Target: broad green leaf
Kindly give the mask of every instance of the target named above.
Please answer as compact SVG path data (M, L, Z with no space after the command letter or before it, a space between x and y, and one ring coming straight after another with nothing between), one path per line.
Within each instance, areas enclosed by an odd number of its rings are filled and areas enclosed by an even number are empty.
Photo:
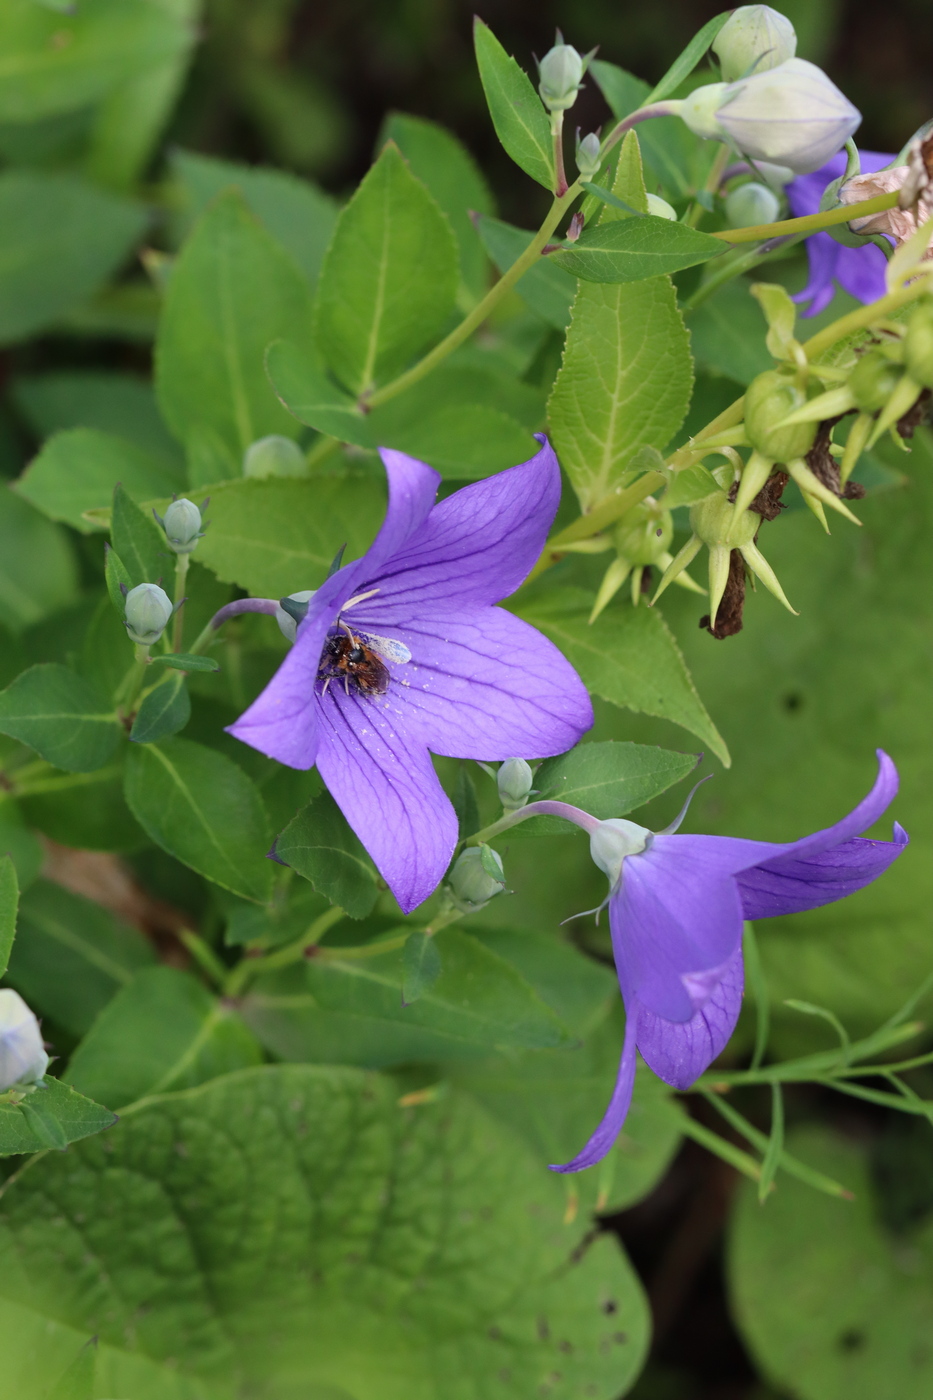
M263 901L269 897L273 866L265 859L271 839L267 816L257 789L238 765L219 752L188 740L169 738L157 745L131 747L127 758L125 788L127 802L138 822L157 845L205 877L245 898Z
M581 951L554 927L542 929L539 923L534 936L529 938L526 929L476 926L474 935L483 946L503 959L521 975L578 1039L569 1046L571 1051L578 1047L579 1041L604 1019L610 1007L618 1002L618 983L615 975L608 965L595 961ZM490 916L501 915L504 905L489 908Z
M488 266L471 215L494 213L494 201L483 174L467 150L453 134L440 125L422 118L399 112L390 112L383 124L379 146L389 139L395 142L417 178L421 180L450 221L459 247L461 279L470 296L477 300L485 292L488 282Z
M153 946L138 931L120 923L100 906L45 880L39 880L21 897L18 934L10 963L9 980L40 1015L47 1015L74 1035L83 1035L106 1004L139 969L157 961Z
M617 121L626 117L639 108L645 105L650 88L646 82L619 66L601 59L594 59L589 66L588 71L598 86Z
M629 283L669 273L707 261L724 253L722 241L678 222L647 214L585 229L575 243L563 246L549 257L570 274L590 282L606 284Z
M190 35L166 7L143 0L88 0L68 7L74 13L52 13L53 9L65 11L65 4L43 7L20 0L9 0L0 11L0 122L31 122L93 104L130 75L176 55L190 44Z
M97 1343L95 1338L84 1345L75 1361L67 1369L49 1395L48 1400L94 1400L94 1389L96 1370ZM63 0L55 0L56 5L61 4Z
M146 228L148 215L144 207L90 185L74 175L7 170L0 177L0 344L12 344L51 324L87 299L117 270ZM5 60L0 57L0 89Z
M404 1004L405 961L403 946L410 929L403 928L388 938L385 952L375 944L367 945L365 956L341 955L339 948L329 947L327 958L307 960L303 966L272 973L254 983L241 1008L245 1021L269 1050L286 1059L382 1066L421 1060L461 1060L484 1056L498 1048L559 1046L572 1039L564 1023L532 985L505 958L468 933L449 927L434 935L443 968L437 980L410 1007Z
M30 795L18 800L28 823L57 842L80 849L127 853L135 852L147 844L146 836L133 818L123 796L122 767L118 761L86 774L59 773L30 784Z
M186 443L195 429L207 428L216 433L237 463L251 442L272 433L296 437L297 425L276 400L264 372L264 353L270 342L283 337L305 342L310 332L310 295L307 282L288 255L252 215L236 191L223 194L202 216L178 257L169 282L156 350L156 384L159 403L170 427L180 441Z
M606 741L583 743L561 757L548 759L536 770L534 782L537 799L560 800L579 807L602 820L623 816L654 798L693 772L699 760L697 756L643 745ZM556 818L533 818L517 827L512 835L569 833L570 825Z
M555 1400L612 1400L634 1380L647 1348L648 1312L637 1278L610 1235L592 1242L588 1219L565 1225L566 1191L516 1136L461 1094L405 1110L393 1080L348 1069L285 1065L252 1069L132 1107L108 1136L44 1158L9 1187L3 1199L0 1335L6 1376L26 1382L20 1400L46 1400L36 1381L53 1381L87 1335L99 1336L98 1394L164 1400L230 1400L236 1390L331 1400L353 1393L354 1400L481 1400L501 1388L505 1372L513 1400L538 1400L544 1386ZM165 1268L139 1268L140 1239L167 1263ZM34 1355L31 1372L24 1369L27 1340Z
M403 976L402 995L403 1003L407 1006L417 1000L434 985L442 971L441 957L434 939L419 929L408 935L403 951Z
M15 484L16 491L51 519L62 521L85 533L97 528L84 517L87 510L109 506L115 486L119 481L131 499L138 501L169 495L182 484L176 473L146 451L127 441L95 429L77 428L52 436Z
M693 37L659 82L647 96L646 103L658 102L674 93L680 85L695 69L730 16L733 11L725 11L710 19Z
M79 589L77 562L72 544L64 530L47 520L27 502L19 499L11 490L0 490L0 612L4 626L12 632L17 632L70 605L77 595Z
M17 910L19 899L19 889L16 866L8 853L0 856L0 979L5 974L9 961L15 935ZM0 844L3 840L4 829L0 827Z
M143 744L153 743L185 728L191 716L191 703L187 687L185 673L181 670L172 670L166 678L143 696L130 731L130 741Z
M194 1086L231 1071L260 1063L261 1049L231 1008L209 993L192 975L167 966L141 970L108 1004L69 1061L66 1080L78 1091L117 1109L145 1096Z
M44 860L44 852L36 834L27 827L19 804L5 802L0 807L0 852L9 857L14 866L19 889L23 890L33 883L39 872Z
M39 439L78 428L91 429L132 444L159 461L160 469L177 475L178 488L183 484L183 459L178 447L169 434L160 415L151 383L135 375L98 370L80 371L70 370L18 376L10 384L11 399Z
M678 646L659 611L642 606L635 608L627 603L614 603L603 613L597 626L587 626L592 597L583 590L561 587L520 600L514 610L549 637L570 660L591 692L616 705L672 721L700 738L727 767L730 762L729 751L701 701Z
M857 1142L813 1125L791 1131L788 1148L804 1162L841 1181L854 1192L854 1201L832 1199L785 1175L763 1208L757 1204L754 1188L740 1193L729 1240L729 1272L735 1317L746 1343L767 1378L783 1391L790 1387L803 1400L924 1400L933 1385L933 1358L928 1345L933 1326L933 1304L928 1283L933 1265L933 1222L929 1214L908 1232L894 1235L883 1229L867 1155Z
M294 869L333 904L339 905L351 918L361 919L371 912L378 894L375 871L359 840L352 831L330 794L323 791L295 817L276 839L274 849L277 859Z
M158 583L164 579L169 582L169 593L171 589L170 577L174 570L174 557L168 545L163 531L156 522L151 512L137 505L118 481L113 490L113 503L110 526L113 547L135 586L144 582Z
M65 666L50 663L30 667L0 694L0 731L33 749L55 767L71 772L90 772L104 766L116 751L121 732L115 715L105 701L89 683Z
M617 487L636 454L645 446L663 450L680 427L689 403L693 378L689 342L669 276L614 286L583 283L578 288L562 366L550 398L549 411L553 444L585 511L601 501ZM637 209L646 205L636 134L630 132L623 145L613 192ZM605 207L599 228L640 224L644 221L621 217L618 210Z
M346 541L348 559L363 554L375 535L385 510L385 485L376 478L351 475L309 479L271 478L228 483L211 492L210 527L198 547L199 560L225 581L235 583L255 596L278 597L323 583L337 550Z
M548 115L528 76L508 54L485 23L476 16L474 20L474 43L481 81L497 136L508 154L526 173L550 191L555 188L554 146Z
M165 667L181 671L190 672L215 673L220 669L219 662L214 658L198 655L182 653L171 653L150 658L150 666Z
M691 346L699 367L711 373L728 377L741 385L747 385L760 373L773 367L773 360L766 347L761 309L750 296L748 281L744 278L738 278L726 284L686 316L691 338Z
M178 243L188 234L194 222L217 196L232 186L238 189L250 209L275 239L291 254L312 287L316 284L323 259L337 220L338 206L334 199L309 181L282 170L250 166L179 149L171 156L170 167L183 196L183 206L176 215L173 230Z
M294 418L320 432L359 446L374 448L379 445L370 428L369 416L364 414L355 400L330 377L311 345L299 346L286 341L278 341L270 345L266 354L266 368L270 382L281 403Z
M457 247L448 221L427 189L417 180L393 143L389 141L339 218L334 237L324 260L315 305L315 325L318 347L338 379L356 396L399 371L442 331L454 307L458 269Z
M570 310L576 289L574 279L549 257L542 256L516 283L515 289L533 311L558 330L565 330L570 321ZM505 273L517 260L532 241L533 233L513 226L488 216L480 216L475 223L483 244L501 274Z
M55 1079L47 1076L35 1090L18 1104L0 1101L0 1157L40 1152L52 1146L60 1148L111 1127L117 1120L113 1113Z

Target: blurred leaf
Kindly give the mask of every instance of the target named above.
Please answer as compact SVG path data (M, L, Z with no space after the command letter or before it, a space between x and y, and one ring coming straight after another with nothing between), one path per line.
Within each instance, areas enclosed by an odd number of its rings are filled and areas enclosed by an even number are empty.
M515 289L533 311L558 330L564 330L570 323L570 310L576 288L574 279L550 258L542 256L516 283ZM479 216L476 221L476 227L484 246L501 274L505 273L524 252L534 237L533 233L486 216Z
M86 534L97 529L84 516L84 511L109 506L116 483L121 483L128 496L134 500L145 500L172 494L181 484L176 474L155 457L129 442L94 429L78 428L51 436L13 488L51 519L64 522Z
M43 664L29 668L0 694L0 731L27 745L56 767L71 772L89 772L104 766L116 751L121 732L114 713L94 688L75 672L60 664Z
M569 939L555 932L542 930L539 920L533 933L523 928L475 927L473 936L517 971L567 1026L578 1040L567 1047L572 1053L579 1046L578 1041L603 1020L610 1006L618 1002L618 983L611 968L581 952ZM504 905L490 906L489 914L493 918L501 915Z
M96 1373L97 1343L96 1339L92 1339L81 1350L77 1358L67 1369L49 1395L48 1400L94 1400L94 1390ZM53 8L62 5L62 0L53 0Z
M408 361L440 333L454 307L458 266L457 247L448 221L424 186L414 177L394 144L388 143L341 214L322 268L315 307L315 325L318 347L339 380L355 395L403 369Z
M225 942L227 946L259 945L264 949L277 947L295 941L304 935L315 920L328 909L329 902L306 882L292 880L283 890L281 886L274 890L272 900L265 906L232 900L226 912Z
M264 354L269 343L284 336L304 343L310 332L310 296L307 283L290 257L252 215L237 192L222 194L200 219L178 257L169 281L156 351L156 385L160 406L171 429L183 444L196 428L208 428L217 433L237 463L250 443L272 433L296 437L297 423L277 402L264 373Z
M265 362L270 382L281 403L298 421L345 442L370 448L378 446L370 426L370 416L363 413L356 401L331 379L315 350L310 345L302 346L281 340L269 345Z
M150 658L150 666L171 668L176 670L188 672L213 673L217 672L220 668L218 661L210 657L180 653L170 653Z
M402 1001L405 1006L412 1004L433 987L442 971L442 961L434 939L422 931L416 930L409 935L403 949L403 972Z
M111 519L111 535L113 547L135 586L144 582L157 583L173 574L174 559L162 530L150 513L138 506L118 481L113 490L113 505Z
M692 773L700 760L697 756L648 746L608 741L583 743L564 755L546 760L535 772L534 783L538 799L560 800L581 808L601 820L623 816L643 805ZM531 818L517 827L513 834L568 834L570 826L557 817Z
M596 58L589 66L589 71L603 95L617 121L621 120L644 105L651 85L626 70L612 63Z
M44 860L44 852L35 833L28 828L18 805L6 800L0 807L0 852L12 860L20 891L29 887L38 875Z
M10 856L4 853L0 858L0 979L4 976L8 965L15 935L19 892L16 868ZM2 828L0 828L0 840L2 840Z
M328 792L322 792L295 817L276 839L273 847L276 858L309 881L317 892L325 896L331 904L339 905L351 918L361 919L371 912L378 895L375 871L364 849Z
M575 243L562 246L548 257L572 275L590 282L605 284L629 283L672 272L704 262L724 253L722 241L678 222L647 214L635 218L628 218L585 229Z
M451 798L458 820L459 838L463 840L480 830L480 825L476 792L472 777L464 762L461 762L458 767L456 781Z
M6 628L13 632L18 632L73 602L78 590L78 574L73 546L64 530L48 521L26 501L18 499L13 492L0 487L0 615Z
M156 962L155 949L138 931L119 922L98 905L42 878L22 895L18 932L7 977L39 1015L46 1015L75 1035L84 1035L108 1001L141 968Z
M128 591L133 585L129 572L123 564L117 553L112 547L105 545L105 578L109 599L121 620L125 619L125 596L123 592L124 587Z
M226 1073L259 1063L262 1057L259 1046L235 1014L190 974L167 966L142 969L106 1006L69 1061L66 1078L78 1091L117 1109L146 1096L191 1087Z
M51 1147L63 1148L69 1143L98 1133L116 1123L116 1116L100 1105L81 1095L55 1079L46 1077L31 1094L16 1105L0 1102L0 1157L38 1152Z
M646 183L654 190L656 181L665 197L675 202L689 198L701 186L716 148L693 134L678 116L652 118L639 126L639 140L646 173ZM606 99L616 119L620 120L648 101L649 84L613 64L596 59L589 70Z
M136 819L156 844L207 878L245 898L265 901L270 895L273 866L265 859L271 840L267 816L257 789L243 771L225 755L185 739L169 738L156 745L132 747L127 758L125 788L127 801Z
M166 679L145 694L138 708L130 733L131 741L142 744L152 743L178 732L186 726L192 712L184 671L172 670Z
M151 383L134 375L96 370L82 371L56 371L17 376L10 385L11 400L39 439L74 428L94 429L130 443L159 461L160 470L172 473L180 489L184 480L182 454L167 430L159 412Z
M727 283L687 316L692 348L698 365L709 372L727 377L742 385L747 385L760 373L773 367L773 360L765 345L764 326L761 310L751 296L747 279L739 278Z
M69 173L44 174L13 170L0 175L0 344L14 343L46 327L86 300L116 271L143 234L149 218L144 207L105 192Z
M57 774L43 780L40 791L35 780L30 785L30 796L19 798L19 804L29 824L59 843L82 849L115 852L132 852L147 844L146 836L133 818L124 800L121 766L115 763L91 773L79 775Z
M479 73L496 134L508 154L526 173L551 192L556 185L553 144L548 114L527 75L507 53L484 22L476 16L474 22L474 42Z

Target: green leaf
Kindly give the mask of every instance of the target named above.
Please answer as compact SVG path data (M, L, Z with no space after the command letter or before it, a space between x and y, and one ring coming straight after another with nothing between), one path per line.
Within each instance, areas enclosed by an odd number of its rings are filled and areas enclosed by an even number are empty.
M669 720L699 737L728 768L730 763L729 750L701 702L677 644L659 611L616 602L601 615L598 626L588 627L591 596L583 590L562 587L521 600L515 611L550 638L573 664L591 692L616 705Z
M844 1182L854 1193L854 1200L836 1200L784 1175L762 1209L753 1188L740 1191L730 1237L728 1264L738 1326L753 1357L776 1387L792 1389L803 1400L922 1400L933 1383L933 1361L927 1343L933 1327L933 1312L928 1281L933 1263L933 1238L929 1217L899 1236L886 1232L879 1219L879 1202L865 1150L856 1142L814 1125L791 1131L788 1146L807 1163Z
M15 936L17 911L19 899L19 890L16 867L8 853L0 856L0 979L6 972ZM4 833L0 827L0 843Z
M485 23L476 16L474 20L474 44L481 81L497 136L507 153L526 173L551 192L556 186L553 145L548 114L526 74L506 52Z
M24 672L0 694L0 731L33 749L54 766L70 772L89 772L104 766L116 751L120 736L120 730L114 714L105 701L89 683L65 666L51 663L35 666Z
M480 830L480 823L476 791L472 776L462 761L458 768L456 781L451 798L458 820L459 838L463 840Z
M182 670L175 670L164 680L143 696L130 731L130 741L142 744L152 743L176 733L185 728L191 716L191 702L186 683L186 676Z
M163 415L179 441L186 443L196 428L213 430L237 463L250 443L270 433L296 437L297 425L276 400L264 373L264 353L271 341L285 337L303 343L310 333L310 295L307 283L292 260L250 212L236 191L221 195L202 216L176 261L168 286L156 350L156 388Z
M604 284L630 283L680 270L706 261L723 253L722 241L678 222L647 214L586 229L575 243L563 246L549 258L571 274L587 281Z
M136 971L156 961L155 949L138 931L117 921L100 906L44 879L38 881L21 896L18 935L10 962L9 980L39 1014L48 1016L76 1036L84 1034L113 995L132 978Z
M617 121L621 120L645 104L650 88L646 82L619 66L600 59L595 59L590 63L588 71L596 82Z
M629 1387L645 1357L649 1313L636 1275L610 1235L593 1241L588 1219L565 1225L566 1191L515 1136L462 1094L403 1110L393 1080L348 1069L283 1065L248 1070L131 1108L107 1137L40 1160L8 1187L3 1199L0 1335L6 1376L25 1376L24 1400L45 1400L36 1384L54 1380L85 1335L99 1335L98 1383L110 1396L189 1400L231 1396L236 1389L330 1400L352 1393L355 1400L451 1400L451 1379L461 1400L493 1395L508 1372L515 1400L534 1400L547 1385L556 1399L610 1400ZM169 1260L168 1270L139 1267L140 1240Z
M672 94L693 71L702 59L716 37L731 15L733 11L725 11L710 19L693 37L659 82L646 98L646 104L658 102Z
M542 256L516 283L515 289L531 309L555 329L564 330L570 323L570 311L576 289L574 279L549 257ZM476 221L477 230L484 246L501 274L505 273L517 260L532 241L534 234L487 216L479 216Z
M423 183L450 221L459 247L461 280L472 299L479 299L487 289L488 266L471 217L475 213L490 214L494 213L494 201L483 174L467 150L455 136L445 128L428 120L399 112L390 112L385 120L378 143L380 147L389 139L396 144L416 177Z
M297 814L274 842L275 857L309 881L317 892L325 896L331 904L339 905L351 918L361 919L371 912L378 894L375 871L364 849L329 793L322 792Z
M113 548L105 544L105 577L109 598L122 620L125 616L125 596L123 592L123 587L128 591L133 585L129 572L126 568Z
M601 820L623 816L643 805L692 773L699 762L698 756L630 743L605 741L582 743L565 755L547 760L536 770L534 781L537 798L563 801L579 807ZM517 827L512 835L569 833L569 824L555 818L533 818Z
M80 849L132 853L147 845L145 835L132 817L124 799L121 764L114 762L106 767L87 774L57 773L43 779L40 784L34 779L30 785L30 794L18 800L28 823L58 842Z
M268 377L282 405L299 421L321 432L359 446L375 448L378 443L370 428L369 416L363 413L356 401L332 380L312 347L277 341L268 347L265 360Z
M245 898L264 902L270 895L273 866L265 859L271 839L267 817L258 790L238 765L223 754L185 739L169 738L159 744L131 748L127 758L125 788L127 803L139 823L156 844L205 877Z
M0 1101L0 1157L38 1152L49 1148L62 1149L70 1143L100 1132L117 1122L114 1114L55 1079L46 1077L36 1089L18 1104Z
M13 488L51 519L62 521L86 534L98 528L85 518L84 511L109 506L115 484L120 482L131 499L139 501L171 494L181 484L175 472L144 450L109 434L92 429L79 428L57 434L48 440Z
M178 447L169 434L159 412L151 382L130 374L96 370L86 371L68 371L17 376L10 385L11 400L40 439L79 428L88 429L131 444L151 458L157 459L161 471L174 474L179 490L183 484L183 458ZM109 503L113 484L112 480L102 503ZM132 491L129 481L124 477L124 484Z
M402 1000L405 1007L411 1004L432 988L442 971L441 957L434 939L422 931L416 931L410 934L403 948L403 971Z
M136 504L121 484L114 486L111 520L111 536L113 547L135 586L144 582L158 583L173 572L173 556L162 531L151 514Z
M672 116L655 118L639 126L639 139L644 163L659 185L658 192L675 201L691 198L704 183L715 148L694 135L680 118ZM588 68L618 121L638 108L647 104L649 85L613 64L596 60Z
M220 670L219 663L214 658L198 655L182 653L171 653L150 658L150 666L165 667L187 672L193 672L214 673Z
M342 213L322 268L315 307L315 327L318 346L336 376L355 396L365 392L375 383L398 372L442 331L454 307L458 269L457 247L448 221L424 186L414 177L395 145L389 141Z
M747 385L760 373L773 367L773 360L766 347L760 308L751 297L747 278L738 278L725 284L714 294L688 315L692 349L699 366L714 374L726 376L741 385Z
M663 450L682 424L689 403L693 381L689 342L669 276L613 286L584 283L579 285L562 365L548 404L553 444L585 511L601 501L618 486L637 453L645 446ZM622 147L614 192L636 208L644 207L645 197L636 134L630 133ZM605 207L599 228L641 226L645 220L621 218L616 210Z
M94 1389L96 1373L97 1345L95 1338L83 1346L78 1356L65 1372L48 1396L48 1400L94 1400ZM62 0L54 0L55 6L62 4Z
M44 860L44 852L37 836L26 824L20 805L8 802L0 806L0 850L12 860L20 891L31 885L39 873Z
M0 174L0 344L13 344L56 321L91 296L117 270L144 231L149 217L144 207L94 187L71 174L6 171Z
M148 1095L194 1086L228 1072L259 1063L262 1057L259 1046L231 1008L210 994L193 975L166 966L141 970L107 1005L68 1063L66 1079L76 1090L117 1109Z
M0 492L0 615L7 630L17 632L72 604L78 592L78 570L74 549L65 531L45 519L37 510L7 489Z

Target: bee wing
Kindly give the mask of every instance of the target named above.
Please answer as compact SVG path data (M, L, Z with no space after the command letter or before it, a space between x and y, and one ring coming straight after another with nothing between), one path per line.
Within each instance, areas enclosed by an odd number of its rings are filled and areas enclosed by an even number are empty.
M361 631L358 635L363 644L378 655L396 664L405 664L411 660L411 653L407 646L396 640Z

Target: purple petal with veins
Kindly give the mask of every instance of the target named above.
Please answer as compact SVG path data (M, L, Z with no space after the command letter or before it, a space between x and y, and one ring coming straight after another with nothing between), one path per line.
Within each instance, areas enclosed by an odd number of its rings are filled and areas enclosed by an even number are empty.
M820 231L805 240L810 272L807 285L791 299L798 303L811 303L801 315L812 318L824 310L834 298L838 285L858 300L868 305L886 294L886 259L881 249L867 240L863 247L849 248L838 242L828 232ZM817 213L826 186L845 173L846 153L840 152L815 172L797 178L786 187L791 214L798 217ZM895 157L886 154L865 150L860 152L862 173L873 173L889 165Z

